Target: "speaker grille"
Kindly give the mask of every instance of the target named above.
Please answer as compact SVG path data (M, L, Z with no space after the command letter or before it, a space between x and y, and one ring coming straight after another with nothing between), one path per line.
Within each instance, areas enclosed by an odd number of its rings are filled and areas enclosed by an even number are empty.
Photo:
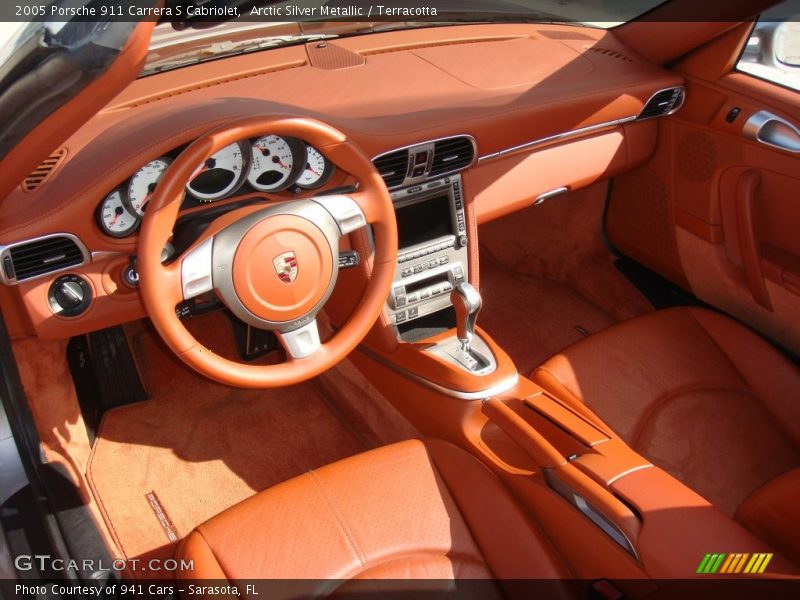
M678 170L681 176L690 182L701 183L709 180L713 175L719 162L717 146L712 136L701 132L692 132L685 135L679 143L677 160Z

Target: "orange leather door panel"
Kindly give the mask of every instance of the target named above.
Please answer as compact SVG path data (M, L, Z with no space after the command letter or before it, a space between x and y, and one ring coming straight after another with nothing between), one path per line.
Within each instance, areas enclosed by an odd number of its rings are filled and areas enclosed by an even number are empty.
M646 165L616 181L608 212L607 229L611 242L624 253L639 260L709 303L736 316L789 349L800 353L800 236L796 235L800 216L800 155L748 139L743 133L744 124L756 112L765 110L800 125L800 94L740 73L727 74L711 83L687 73L687 99L682 111L661 121L656 152ZM726 119L732 108L741 109L733 123Z

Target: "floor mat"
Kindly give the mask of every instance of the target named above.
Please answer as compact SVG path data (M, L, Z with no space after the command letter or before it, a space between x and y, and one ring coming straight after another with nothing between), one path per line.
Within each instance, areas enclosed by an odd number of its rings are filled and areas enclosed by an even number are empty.
M175 358L151 330L129 337L151 398L146 402L111 410L104 418L90 459L87 478L117 545L127 558L163 558L173 555L175 543L198 524L260 490L304 472L365 450L371 444L346 426L312 383L274 390L239 390L216 384L192 372Z
M585 336L601 330L616 322L613 318L582 297L570 287L546 279L519 274L504 267L487 254L481 253L481 291L484 307L479 316L478 323L513 359L520 373L527 374L555 353Z

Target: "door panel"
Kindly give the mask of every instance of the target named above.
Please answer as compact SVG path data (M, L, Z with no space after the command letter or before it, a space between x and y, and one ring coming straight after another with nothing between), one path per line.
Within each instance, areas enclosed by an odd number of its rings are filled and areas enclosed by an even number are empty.
M747 136L745 125L752 115L765 110L800 128L800 94L736 72L709 83L687 72L687 99L683 110L661 121L657 150L645 167L616 180L607 215L607 231L611 242L619 249L693 292L697 297L741 319L788 349L800 353L800 166L800 153L779 149ZM731 121L729 114L738 107L738 116Z

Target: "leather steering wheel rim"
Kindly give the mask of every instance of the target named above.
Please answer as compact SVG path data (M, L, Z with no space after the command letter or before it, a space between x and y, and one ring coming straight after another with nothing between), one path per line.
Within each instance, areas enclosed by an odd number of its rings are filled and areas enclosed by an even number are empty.
M313 378L341 361L361 342L379 316L392 285L397 255L397 229L392 202L382 178L360 148L340 131L314 119L253 116L229 122L201 136L182 152L161 177L145 212L139 236L137 265L140 276L140 289L145 307L155 327L167 345L178 357L195 370L221 383L245 388L267 388L291 385ZM197 167L219 150L234 142L267 134L300 138L315 147L340 168L356 178L359 183L359 191L346 197L334 197L338 201L356 205L363 214L364 225L371 225L374 232L374 256L368 261L369 281L360 301L346 323L311 354L302 358L290 358L276 365L249 365L219 356L198 342L182 323L175 310L176 305L185 298L186 280L185 258L205 240L244 219L252 219L259 206L231 211L213 222L197 243L172 262L165 265L161 263L162 250L171 237L183 198L185 185ZM216 280L218 271L225 271L226 265L216 265L216 270L208 272ZM267 263L271 257L262 257Z

